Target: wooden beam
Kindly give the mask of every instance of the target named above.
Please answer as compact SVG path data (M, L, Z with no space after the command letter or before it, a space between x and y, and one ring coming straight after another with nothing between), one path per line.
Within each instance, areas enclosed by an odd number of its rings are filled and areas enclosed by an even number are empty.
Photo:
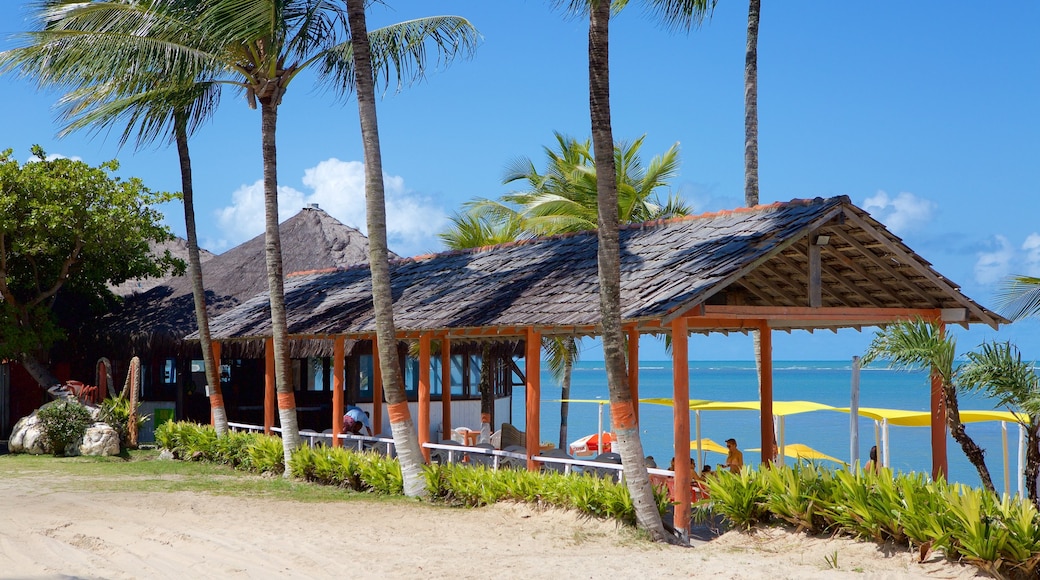
M342 443L339 437L342 431L344 411L344 370L345 348L345 338L341 336L334 340L333 356L332 399L332 447L340 447Z
M819 308L799 307L768 307L707 305L705 318L728 319L726 318L783 320L787 319L802 320L847 320L851 322L861 320L885 320L892 321L916 317L935 318L938 309L887 308L845 307L823 307ZM691 318L691 323L697 320Z
M826 265L821 265L821 269L830 276L847 289L869 303L878 308L883 308L884 304L876 299L859 285L853 283L847 277L842 275L832 268Z
M692 495L690 486L691 476L691 467L688 459L690 455L689 367L687 318L681 317L671 321L673 368L673 438L675 486L674 526L684 538L689 534L691 510Z
M271 435L274 424L274 419L276 411L276 393L275 370L274 349L273 338L268 338L265 342L265 386L264 409L264 429L266 434Z
M943 390L942 377L937 368L933 367L931 371L931 388L930 399L931 421L932 479L937 481L948 476L947 449L947 412ZM945 336L945 324L941 320L937 321L940 337Z
M816 243L817 234L813 233L808 236L808 294L808 306L816 308L822 306L822 283L821 260L821 251L822 247Z
M886 245L891 252L897 256L905 263L938 287L950 294L952 298L970 310L983 321L987 321L988 325L995 329L999 329L999 322L993 319L970 300L964 299L963 295L946 280L939 277L927 266L922 264L919 258L915 259L893 243L883 234L855 213L850 211L845 213L847 218L870 234L874 239Z
M759 329L760 343L759 361L760 375L760 434L763 464L771 464L776 453L776 443L774 435L773 402L773 377L771 329L767 321L761 321Z
M540 447L540 350L541 337L533 328L529 328L526 334L525 355L526 377L526 398L525 402L526 412L526 438L527 468L532 471L538 471L538 466L533 457L539 453Z
M901 282L917 295L930 304L935 307L941 306L935 303L932 296L921 290L918 284L912 281L872 251L857 240L850 234L839 229L837 233L840 238L861 253L883 271Z
M431 371L431 336L426 333L420 335L419 342L419 374L418 397L418 441L426 463L430 463L430 451L423 444L430 442Z
M441 371L442 407L442 439L446 441L451 439L452 430L451 407L451 364L450 339L446 337L441 339Z

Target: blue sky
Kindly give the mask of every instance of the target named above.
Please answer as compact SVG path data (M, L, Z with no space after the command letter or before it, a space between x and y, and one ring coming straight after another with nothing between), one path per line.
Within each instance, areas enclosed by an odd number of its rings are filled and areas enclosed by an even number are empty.
M1040 1L1010 0L980 7L977 2L930 0L861 3L805 0L779 3L767 0L763 9L759 46L760 175L762 203L843 194L878 218L973 299L992 308L996 284L1009 273L1040 275L1040 186L1036 174L1040 128L1040 39L1031 28L1040 18ZM520 155L539 161L555 130L584 139L589 135L585 20L562 17L546 1L411 0L373 9L370 26L435 14L467 16L484 36L475 57L432 72L423 83L386 96L378 105L383 158L386 175L391 249L408 256L442 249L436 235L465 200L508 193L501 180L505 165ZM683 163L673 187L699 212L737 207L743 204L743 71L747 2L720 2L712 19L690 34L664 31L634 3L612 23L612 109L616 139L630 140L646 135L643 151L646 160L679 141ZM364 230L362 154L355 101L339 102L304 74L291 85L280 109L278 143L283 220L307 203L317 203L341 221ZM192 140L200 240L206 248L219 253L263 231L259 115L229 90L214 118ZM122 175L142 177L152 189L179 189L178 165L172 148L118 149L116 136L80 134L57 140L53 106L58 94L38 92L30 82L11 75L2 78L0 144L25 160L34 142L54 154L78 157L92 164L118 157ZM773 350L776 359L845 359L863 352L872 332L777 334ZM990 338L1015 341L1028 358L1040 358L1040 323L1014 323L997 333L983 329L955 330L962 351ZM749 338L713 336L691 342L691 359L751 359ZM0 50L15 46L10 35L27 29L25 2L0 2ZM181 209L165 207L170 227L183 236ZM646 341L643 359L664 358L660 344ZM602 356L590 343L586 358Z

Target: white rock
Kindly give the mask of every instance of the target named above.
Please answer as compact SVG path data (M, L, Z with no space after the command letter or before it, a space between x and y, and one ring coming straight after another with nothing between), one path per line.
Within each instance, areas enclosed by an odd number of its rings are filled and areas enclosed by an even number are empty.
M120 451L120 444L118 432L106 423L96 422L90 427L85 432L82 444L78 448L79 454L83 455L106 456L118 455Z
M41 422L37 415L36 410L28 416L21 418L14 426L8 445L10 453L27 453L37 455L49 454L50 451L42 435L42 429Z

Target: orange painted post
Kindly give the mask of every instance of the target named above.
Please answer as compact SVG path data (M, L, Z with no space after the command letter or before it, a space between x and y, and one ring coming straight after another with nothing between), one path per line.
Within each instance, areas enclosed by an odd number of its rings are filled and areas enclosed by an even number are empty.
M373 411L372 415L373 427L373 433L377 435L382 434L383 394L383 390L377 342L373 336L372 343L372 349L373 371L372 379L373 383L372 387L373 391Z
M209 392L214 394L210 395L211 413L211 426L215 426L215 415L213 411L214 406L223 406L223 402L221 386L221 343L217 341L212 341L211 344L212 355L217 376L217 385L210 386ZM227 410L225 407L225 417L227 417Z
M334 339L333 365L333 374L332 387L333 391L332 402L332 447L339 447L341 443L340 436L342 429L344 410L344 369L345 347L345 338L341 336Z
M763 464L772 464L776 454L776 444L774 432L773 397L773 372L771 338L771 329L767 321L761 321L759 330L760 334L761 359L760 364L761 373L760 380L760 434Z
M674 526L684 538L688 536L691 513L692 491L690 484L691 479L691 470L689 461L690 451L690 431L688 345L688 328L685 318L679 317L672 321L673 386L673 418L675 470L675 491Z
M628 331L628 381L633 403L633 409L637 425L639 421L639 332L634 328Z
M931 370L931 394L930 398L931 424L932 476L934 481L944 477L948 474L947 453L947 411L943 394L942 376L934 366ZM941 320L937 322L940 336L945 336L945 325Z
M526 387L526 436L527 468L532 471L538 470L538 466L533 457L540 452L540 344L541 338L540 333L529 327L526 332L525 359Z
M419 444L426 462L430 462L430 451L423 446L430 441L431 374L430 370L431 348L431 338L429 333L421 333L419 341L419 374L418 397L418 422L417 427Z
M273 338L268 338L265 342L265 387L264 410L264 429L266 434L271 435L276 411L276 391L274 349Z
M442 401L442 425L443 429L442 436L442 440L450 440L452 431L451 422L451 366L450 343L449 339L445 336L441 342L441 368L442 372L441 377Z

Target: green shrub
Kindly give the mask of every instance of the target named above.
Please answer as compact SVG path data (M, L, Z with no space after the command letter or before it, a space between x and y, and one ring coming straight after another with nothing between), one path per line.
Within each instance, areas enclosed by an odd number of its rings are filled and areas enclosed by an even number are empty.
M285 471L283 442L280 437L263 434L251 434L253 437L252 442L245 450L242 466L247 469L260 473L268 473L281 474Z
M766 505L766 491L765 484L759 473L745 467L736 474L721 469L711 477L706 482L713 505L713 511L724 516L735 526L747 530L760 523L765 523L771 517Z
M90 411L76 400L60 400L46 404L38 410L37 415L41 422L42 432L46 447L56 456L68 455L71 447L76 450L82 441L86 430L93 422ZM77 454L74 449L71 454Z
M110 425L119 435L121 449L129 447L128 430L131 406L128 397L120 395L116 397L110 397L103 400L99 406L98 420ZM148 419L148 415L136 414L137 427L139 432Z
M830 471L812 464L797 464L791 467L775 466L771 469L761 470L761 476L765 494L765 506L775 516L793 526L799 531L818 533L823 531L827 523L820 510L822 504L833 492L833 476Z

